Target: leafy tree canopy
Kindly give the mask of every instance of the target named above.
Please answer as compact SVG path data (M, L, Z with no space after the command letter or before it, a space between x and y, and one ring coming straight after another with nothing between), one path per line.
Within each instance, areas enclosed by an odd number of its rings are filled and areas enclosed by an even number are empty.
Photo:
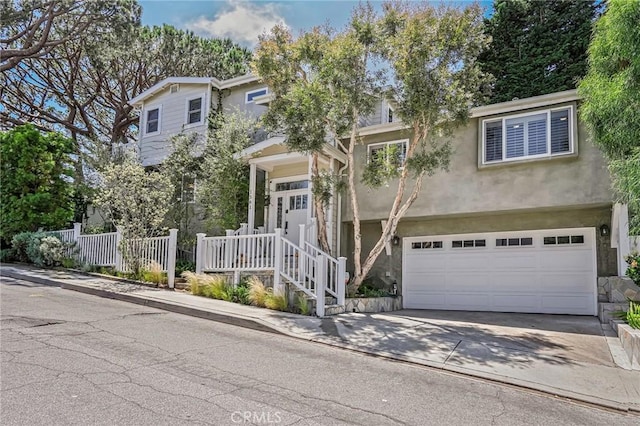
M602 1L594 0L494 0L493 15L485 21L487 33L493 38L490 47L480 57L483 70L496 77L491 98L491 103L546 94L575 88L578 80L586 74L587 66L587 52L593 24L600 14Z
M640 1L610 0L607 4L607 9L596 25L593 39L589 48L589 70L586 76L579 84L579 93L585 98L580 108L581 116L591 132L594 141L601 149L609 160L612 176L621 201L628 203L630 208L635 214L632 224L633 231L640 232L640 56Z
M73 161L71 155L73 148L72 141L57 133L44 134L30 125L16 127L10 131L0 133L0 156L2 160L0 168L0 238L7 244L15 234L26 231L34 231L41 227L51 230L65 228L73 218Z
M265 117L267 125L286 134L289 147L293 150L312 153L313 157L312 178L315 182L321 175L316 157L327 140L347 153L347 184L354 220L354 274L350 290L356 291L395 231L400 220L419 195L424 177L448 166L451 151L445 137L468 119L469 108L477 101L488 78L478 67L477 58L488 42L482 28L481 9L476 5L463 8L434 7L427 2L384 3L383 14L377 15L369 3L354 10L350 24L340 32L327 28L316 28L296 38L285 27L276 27L262 39L255 53L253 68L273 90L274 98ZM361 142L358 126L362 119L371 114L383 96L393 103L395 112L411 130L406 152L398 161L398 156L388 155L394 166L369 168L365 174L365 182L372 186L397 183L396 196L388 211L387 224L373 249L362 260L358 193L356 187L355 146ZM324 191L314 192L321 246L325 246L322 240Z

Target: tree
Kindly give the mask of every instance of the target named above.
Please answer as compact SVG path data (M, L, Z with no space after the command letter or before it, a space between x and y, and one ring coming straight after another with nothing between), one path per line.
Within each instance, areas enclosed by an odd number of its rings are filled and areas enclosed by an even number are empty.
M0 238L4 244L8 243L15 234L26 231L34 231L41 227L52 230L60 229L68 225L73 217L73 180L72 141L57 133L41 134L34 126L24 125L7 132L0 133L0 156L2 160L0 171Z
M627 203L633 214L631 226L633 232L640 232L640 113L640 55L640 24L640 3L636 1L610 0L607 4L607 9L596 25L594 35L589 48L589 69L585 78L580 82L579 93L585 98L580 106L580 115L590 131L594 142L604 153L609 162L615 188L621 201Z
M101 181L94 202L96 206L101 208L113 225L119 228L122 235L122 243L120 247L125 261L135 274L139 274L143 265L142 259L143 239L159 235L168 210L173 188L167 177L157 171L147 170L135 159L126 155L121 163L112 163L107 165L101 174Z
M86 37L87 31L111 31L118 30L130 23L131 18L137 19L140 13L140 8L134 0L22 0L18 1L3 1L0 5L0 15L4 24L0 32L0 47L2 52L0 66L0 72L5 72L20 65L23 60L45 57L59 46L79 41Z
M600 14L601 2L597 0L495 0L493 6L493 15L485 21L486 31L493 38L490 47L480 57L483 70L496 78L491 98L491 103L546 94L575 88L578 80L585 75L587 68L587 51L593 23Z
M23 0L16 2L2 2L7 13L2 37L8 51L21 45L29 45L28 41L10 35L32 30L35 36L49 40L44 43L37 43L25 51L40 46L37 52L15 54L21 56L0 75L0 97L4 100L0 112L0 128L9 128L31 122L40 130L61 130L74 141L74 150L80 161L76 162L75 176L78 184L85 184L85 175L108 161L114 144L135 140L139 121L138 114L128 101L166 77L175 75L212 76L226 78L245 73L250 52L226 39L204 39L190 32L179 30L167 25L160 27L141 27L138 21L140 9L134 0L112 0L78 1L64 0L38 1ZM43 32L32 24L51 10L55 10L55 15L47 22L50 27ZM78 205L85 204L86 199L79 190Z
M166 217L166 221L170 226L179 230L179 247L192 247L195 241L193 228L197 212L195 200L196 184L202 176L201 158L204 142L200 140L199 135L195 133L181 133L171 138L172 150L160 167L162 173L171 182L172 192L170 203Z
M198 201L205 210L207 223L209 227L218 232L227 229L235 229L239 227L240 223L246 221L249 189L249 167L235 155L251 144L257 128L256 120L237 110L233 110L222 114L218 114L213 117L212 129L201 160L202 166L201 174L202 178L198 181L197 188Z
M287 136L286 143L292 150L318 153L325 140L331 140L336 147L343 147L347 155L347 186L353 214L354 238L354 273L348 288L352 293L356 291L395 232L399 221L420 194L424 177L448 166L451 150L445 138L468 118L469 108L480 96L481 89L489 80L479 69L476 58L489 42L483 33L480 7L474 5L461 9L445 7L434 8L427 3L394 3L385 3L383 15L378 16L370 5L361 6L355 10L349 25L341 32L317 28L295 39L286 28L278 27L262 38L255 54L254 69L272 89L274 99L265 118L268 125L284 131ZM386 215L387 220L380 237L370 252L363 256L354 153L355 146L361 142L358 126L360 119L370 114L378 96L386 96L396 105L395 111L410 130L410 137L405 156L389 158L396 166L382 168L384 175L379 179L369 179L377 170L371 166L367 169L365 182L374 187L383 182L397 186L396 196ZM320 175L314 169L313 179Z

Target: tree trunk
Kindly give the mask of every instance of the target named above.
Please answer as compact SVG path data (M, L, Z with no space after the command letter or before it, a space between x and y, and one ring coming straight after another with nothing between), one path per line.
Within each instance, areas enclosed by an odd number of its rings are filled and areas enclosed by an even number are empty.
M327 253L332 253L328 243L327 226L325 211L325 205L321 195L322 194L314 195L313 196L316 213L317 225L317 237L321 249ZM319 177L318 159L319 153L312 153L312 161L311 168L312 178L314 179Z
M414 188L408 199L403 203L404 194L409 173L407 165L407 160L412 156L422 139L426 137L427 130L419 131L421 129L416 125L413 130L413 135L407 151L402 170L399 179L397 192L385 226L382 231L382 234L368 255L364 262L360 262L361 246L360 225L359 216L354 208L354 245L357 251L354 250L354 262L356 269L353 278L349 284L348 289L349 294L355 294L368 274L371 270L375 262L396 231L397 227L399 221L417 198L422 186L422 180L424 176L424 171L417 176ZM353 200L355 197L355 187L352 182L352 167L349 167L350 179L349 184L350 194ZM352 148L350 147L349 161L352 161Z

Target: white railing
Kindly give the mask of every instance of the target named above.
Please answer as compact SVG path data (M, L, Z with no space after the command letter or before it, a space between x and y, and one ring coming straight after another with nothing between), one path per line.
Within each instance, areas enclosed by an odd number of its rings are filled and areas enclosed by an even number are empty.
M281 228L270 234L243 234L229 229L226 236L207 237L204 233L197 234L196 259L196 272L234 272L234 282L239 283L240 272L255 271L274 271L274 291L282 291L281 277L303 292L316 300L316 312L318 316L324 316L325 308L325 295L328 294L336 298L338 304L345 305L346 258L342 257L336 259L309 243L303 242L305 237L301 236L301 245L296 244L283 237ZM240 228L247 231L247 226Z
M59 237L60 241L64 242L65 243L71 243L74 241L75 229L70 229L62 230L50 232L52 234L54 234Z
M150 270L155 267L159 266L162 271L166 272L170 266L170 254L171 236L161 236L142 239L135 239L130 241L126 244L126 248L132 255L140 260L140 265L143 269ZM130 265L127 265L126 259L124 259L122 269L129 272L131 269ZM175 252L173 255L175 260Z
M197 272L257 271L268 270L273 270L275 265L275 234L230 235L225 237L208 237L198 233L196 263Z
M80 262L91 265L100 266L111 266L115 267L117 265L118 241L118 232L112 232L112 233L80 235L76 241L76 246L77 250L76 259Z
M318 263L316 258L315 258L295 244L286 239L283 239L282 246L282 265L281 272L282 276L298 287L298 288L311 297L318 298ZM316 305L320 305L319 300Z
M325 274L325 291L337 299L337 303L341 305L344 304L346 285L346 258L334 258L316 247L307 242L305 244L305 251L318 260L316 261L322 263L322 269Z
M317 218L312 218L310 223L309 223L304 227L305 235L305 242L309 243L317 248L318 244Z
M80 262L95 266L113 267L120 272L126 272L130 269L124 260L125 256L121 252L121 247L122 236L120 231L108 233L81 235L81 224L75 222L73 230L50 231L50 233L59 235L61 240L66 243L74 243L75 247L70 247L68 253ZM168 286L174 289L175 275L175 267L177 247L177 229L171 229L168 236L164 236L133 240L128 243L128 251L140 259L142 267L150 270L154 265L158 265L162 272L167 272Z

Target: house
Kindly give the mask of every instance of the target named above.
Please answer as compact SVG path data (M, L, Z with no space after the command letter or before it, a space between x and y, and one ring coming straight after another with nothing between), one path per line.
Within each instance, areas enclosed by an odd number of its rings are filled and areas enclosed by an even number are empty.
M590 139L576 112L580 99L576 91L568 91L474 108L468 125L458 130L452 138L454 151L450 171L427 178L421 194L399 224L396 235L376 262L373 273L390 286L396 284L405 308L596 315L598 299L597 278L624 274L628 248L627 207L614 204L606 161ZM315 248L304 248L314 242L310 157L286 149L284 135L265 135L265 139L239 153L251 166L249 222L239 234L270 234L279 229L286 246L298 251L290 258L314 260L321 253L330 267L339 270L337 259ZM251 75L224 81L208 78L168 78L130 101L141 110L139 153L144 166L160 163L168 151L167 137L181 131L207 132L205 118L212 108L228 109L234 106L258 116L268 108L269 89ZM372 155L389 144L404 152L410 132L394 115L392 106L381 100L374 115L362 120L360 132L364 142L356 147L356 169L361 169ZM375 190L358 183L362 228L363 250L366 254L379 237L396 188L392 184ZM333 252L346 257L346 270L353 247L352 213L346 195L334 194L328 209L329 241ZM342 171L347 160L341 150L327 142L320 157L320 167L337 173ZM309 267L297 275L282 275L309 293ZM256 209L256 182L264 182L268 203ZM223 265L200 258L209 266L201 270L242 270L227 260ZM219 256L222 240L217 240L200 254L206 258ZM265 237L252 237L253 253L265 253ZM338 274L326 288L334 296L343 292ZM289 261L279 258L280 247L268 265L287 265ZM242 251L244 270L252 270L246 251Z

